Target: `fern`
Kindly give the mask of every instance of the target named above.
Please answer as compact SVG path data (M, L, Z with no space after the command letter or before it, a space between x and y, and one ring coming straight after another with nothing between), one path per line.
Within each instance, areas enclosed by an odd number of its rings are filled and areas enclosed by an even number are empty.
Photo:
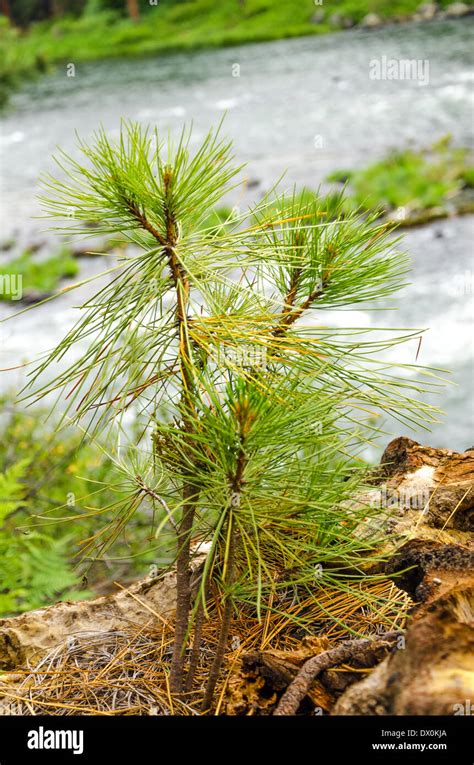
M25 486L22 480L25 476L29 461L25 459L16 463L7 469L4 473L0 473L0 523L3 523L6 518L12 513L18 510L22 505L25 492Z
M72 598L71 589L79 584L79 578L72 568L67 552L71 547L71 537L63 537L56 540L43 533L19 534L11 517L23 507L27 488L24 481L29 464L29 460L21 460L11 466L0 475L0 615L6 615L36 608L61 598Z

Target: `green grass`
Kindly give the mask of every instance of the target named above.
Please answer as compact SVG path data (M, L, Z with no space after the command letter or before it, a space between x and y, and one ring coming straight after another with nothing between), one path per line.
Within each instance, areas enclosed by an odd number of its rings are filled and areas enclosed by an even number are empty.
M456 200L461 198L463 190L474 187L474 169L469 150L450 146L450 136L446 136L432 147L422 151L411 149L393 152L387 157L362 169L353 171L341 170L334 172L328 177L328 181L341 182L348 180L348 200L351 207L360 207L367 210L380 209L381 213L387 214L403 206L410 213L416 213L443 207L451 202L456 207Z
M407 16L418 8L421 0L331 0L330 4L318 6L311 0L245 0L242 6L237 0L186 0L182 2L159 0L158 4L149 8L138 23L118 16L115 12L110 12L36 23L23 35L6 27L4 18L0 29L0 99L5 100L9 91L25 77L62 62L75 62L116 57L129 57L278 39L334 31L329 18L334 14L349 17L357 24L369 13L374 12L384 19ZM310 23L315 11L324 11L324 20L318 24ZM451 0L441 0L440 6L448 6Z
M21 277L21 290L23 297L38 295L42 296L52 294L57 288L61 279L66 278L71 278L77 275L79 268L77 260L72 257L68 249L62 248L59 252L44 260L39 260L32 256L29 250L24 251L19 257L0 265L0 300L9 301L13 299L18 299L17 280L15 282L15 287L12 291L8 277Z

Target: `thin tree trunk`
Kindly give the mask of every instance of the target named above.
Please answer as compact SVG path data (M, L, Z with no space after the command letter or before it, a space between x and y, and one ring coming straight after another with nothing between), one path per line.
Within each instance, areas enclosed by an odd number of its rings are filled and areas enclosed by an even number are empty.
M215 688L223 663L231 622L234 603L232 591L235 575L235 556L237 540L234 522L234 508L240 507L242 488L244 484L244 473L247 462L245 451L246 412L242 412L239 423L240 431L240 444L236 464L235 472L231 479L229 488L231 493L230 500L228 524L228 553L225 563L226 569L223 575L226 592L224 608L216 653L211 668L201 709L204 713L208 712L211 706Z
M132 20L139 20L140 16L138 0L127 0L127 8L128 14Z
M186 692L191 692L193 687L194 680L199 661L202 642L202 629L204 621L204 609L202 601L199 604L195 620L193 645L189 663L189 667L185 687Z
M172 693L179 694L183 693L184 675L185 646L188 635L189 621L191 602L190 542L194 519L195 498L196 492L192 485L188 484L184 486L183 495L186 502L183 509L183 517L179 528L178 541L178 554L176 564L176 578L177 586L175 631L172 660L170 675L170 689Z
M182 426L183 433L189 435L193 433L196 413L194 397L194 382L193 363L187 324L187 311L190 287L187 273L176 255L175 248L178 239L177 226L170 203L173 179L172 169L168 167L165 172L164 179L165 191L167 200L165 212L166 224L166 240L164 249L166 254L171 275L176 291L176 318L179 334L179 348L182 388L181 400ZM194 482L192 473L188 473L185 477L183 488L183 510L178 532L178 553L176 566L177 576L176 624L170 678L170 689L172 693L179 694L183 693L184 679L185 646L188 635L191 598L190 544L194 522L195 507L199 491Z
M228 534L229 532L229 546L227 560L227 567L225 579L225 586L227 590L218 642L214 659L210 669L208 680L201 708L201 712L205 713L209 711L211 707L216 684L219 677L225 654L230 628L233 610L234 601L230 590L234 580L236 536L233 521L232 510L229 516Z
M10 7L9 2L9 0L0 0L0 12L4 15L11 21L12 19Z

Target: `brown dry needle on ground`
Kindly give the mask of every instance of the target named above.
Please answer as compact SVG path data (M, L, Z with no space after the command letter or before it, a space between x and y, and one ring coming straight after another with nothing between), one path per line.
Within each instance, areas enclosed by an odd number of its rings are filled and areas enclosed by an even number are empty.
M185 657L194 667L194 691L184 693L178 701L170 694L169 677L173 637L173 624L155 622L113 631L79 632L51 650L39 660L16 670L0 684L0 713L33 715L42 714L65 715L199 715L220 630L219 614L210 610L210 618L203 620L201 646L198 655L192 655L192 639ZM252 614L244 614L232 621L226 655L226 662L217 682L213 708L214 715L225 712L230 679L235 675L243 656L255 650L278 649L292 651L301 645L301 637L308 630L295 628L295 619L300 619L333 642L348 639L348 630L340 625L343 621L362 634L373 635L378 629L402 625L406 599L389 581L367 583L366 588L375 598L388 598L383 609L366 605L366 594L361 590L360 602L352 593L326 591L317 602L310 596L298 600L288 607L288 614L269 611L261 622Z

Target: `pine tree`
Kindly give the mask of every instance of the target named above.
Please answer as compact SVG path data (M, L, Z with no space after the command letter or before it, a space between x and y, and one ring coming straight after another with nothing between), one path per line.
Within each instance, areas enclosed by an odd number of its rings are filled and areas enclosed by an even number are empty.
M116 144L100 129L91 146L81 142L82 162L61 154L57 160L62 176L45 178L43 199L46 215L61 218L60 230L87 236L93 221L95 234L120 234L132 245L108 271L109 282L82 306L80 319L58 346L39 363L28 381L38 399L54 391L66 392L65 418L84 426L90 436L105 431L132 407L138 408L147 427L144 438L120 460L130 491L117 505L115 519L93 539L97 556L107 550L145 500L153 503L161 515L156 534L175 533L177 582L175 637L169 684L175 695L192 689L203 620L208 618L210 599L220 604L221 630L201 708L209 711L225 652L234 610L251 607L260 617L265 609L284 609L287 589L298 588L315 594L327 585L347 589L378 556L379 535L369 518L381 508L356 509L348 501L365 482L366 466L360 455L379 432L374 418L385 412L412 426L424 426L434 418L435 410L417 400L420 387L409 364L397 373L385 356L396 346L419 337L417 332L394 333L327 326L327 311L361 305L380 308L402 284L408 265L389 229L371 216L344 213L342 199L309 198L296 194L271 194L243 215L234 210L225 221L212 217L215 206L236 184L241 168L235 166L230 143L211 131L193 155L190 151L190 132L184 131L177 146L162 143L156 132L126 122ZM207 542L208 551L198 586L191 579L191 561L201 541ZM185 651L194 625L194 645L188 666ZM68 353L86 343L88 349L68 362ZM62 364L52 381L50 372L58 361Z

